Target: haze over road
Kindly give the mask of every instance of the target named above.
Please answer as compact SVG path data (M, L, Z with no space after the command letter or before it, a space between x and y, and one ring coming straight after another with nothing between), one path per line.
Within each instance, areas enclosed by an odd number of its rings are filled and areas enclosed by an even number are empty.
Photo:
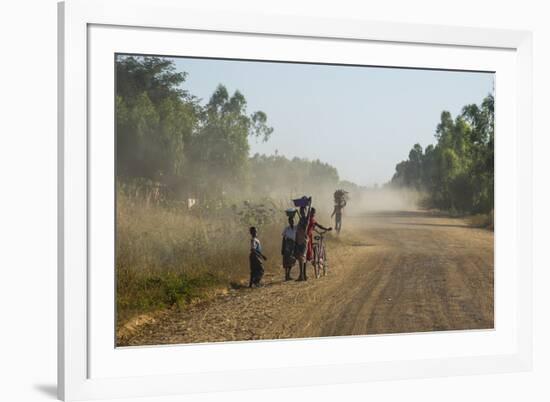
M209 302L183 310L171 310L158 315L148 323L124 334L118 341L119 345L165 344L348 335L354 335L494 328L493 277L494 268L493 247L493 232L471 227L463 220L438 216L422 211L391 211L344 218L344 227L340 238L332 237L327 246L330 265L329 276L314 280L311 265L308 270L310 280L306 282L282 282L283 271L267 272L265 278L266 287L259 289L233 289ZM297 275L295 266L293 276Z

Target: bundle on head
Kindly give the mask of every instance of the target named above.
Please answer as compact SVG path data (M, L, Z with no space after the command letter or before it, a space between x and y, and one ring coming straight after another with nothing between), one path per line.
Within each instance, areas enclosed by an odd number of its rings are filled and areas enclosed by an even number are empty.
M312 197L303 196L303 197L297 199L293 199L293 202L296 207L306 207L311 205Z
M342 189L339 189L334 192L334 203L340 205L346 202L348 197L348 192Z
M289 208L288 210L287 208L285 212L288 218L294 218L297 212L298 211L294 208Z

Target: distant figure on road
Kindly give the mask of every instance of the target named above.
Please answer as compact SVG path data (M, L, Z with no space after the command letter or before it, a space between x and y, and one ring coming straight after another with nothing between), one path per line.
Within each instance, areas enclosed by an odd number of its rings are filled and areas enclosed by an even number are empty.
M291 279L290 273L292 269L296 262L295 253L296 227L294 223L294 215L296 210L287 210L288 220L289 225L285 228L282 234L282 242L281 253L283 257L283 267L285 271L285 282Z
M249 287L260 287L264 271L262 258L264 261L268 259L262 254L260 241L257 236L257 231L256 227L250 227L249 231L251 236L249 262L250 260L250 278Z
M346 205L346 201L345 200L340 204L338 204L334 205L334 208L330 218L335 217L335 229L338 234L340 233L342 225L342 214L343 210Z
M338 234L340 233L342 225L342 213L344 208L347 204L347 200L346 200L348 192L341 189L334 192L334 200L335 204L331 217L335 216L335 228Z

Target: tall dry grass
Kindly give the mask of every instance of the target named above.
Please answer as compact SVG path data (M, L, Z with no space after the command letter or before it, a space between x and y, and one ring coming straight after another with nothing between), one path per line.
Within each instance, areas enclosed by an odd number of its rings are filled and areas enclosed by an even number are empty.
M248 228L230 208L213 211L189 211L181 205L161 206L149 205L118 190L117 194L116 257L116 284L117 324L121 325L130 318L140 314L168 307L182 308L189 303L206 299L218 290L246 285L249 277L249 237ZM268 260L265 264L266 273L282 274L280 251L281 233L286 219L281 211L280 220L259 227L259 237Z

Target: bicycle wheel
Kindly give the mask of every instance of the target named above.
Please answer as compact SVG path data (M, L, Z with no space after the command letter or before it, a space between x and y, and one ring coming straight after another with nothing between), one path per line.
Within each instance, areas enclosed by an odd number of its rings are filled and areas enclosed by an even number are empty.
M328 261L327 257L326 250L324 243L323 243L321 252L322 256L322 262L323 276L326 276L328 273L328 267L329 269Z
M313 258L313 262L314 268L315 278L319 278L320 276L321 269L320 264L320 252L319 245L320 244L316 243L313 246L313 254L314 252Z

